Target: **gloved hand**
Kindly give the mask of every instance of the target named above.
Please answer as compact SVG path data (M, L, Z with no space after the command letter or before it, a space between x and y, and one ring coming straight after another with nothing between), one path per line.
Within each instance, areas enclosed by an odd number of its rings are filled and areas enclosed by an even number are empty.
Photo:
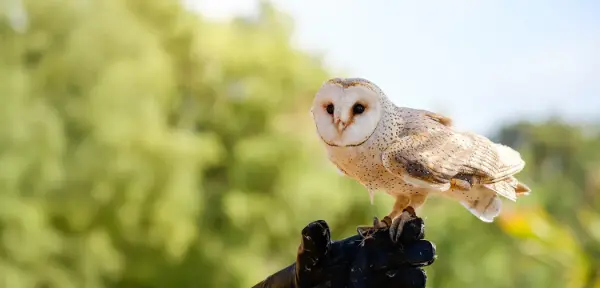
M253 287L273 288L284 287L306 288L343 287L395 287L402 288L425 287L426 276L421 267L432 264L435 259L435 247L433 243L423 240L424 234L424 221L420 218L415 218L406 223L398 243L393 243L386 228L377 231L366 239L359 234L339 241L331 241L329 228L326 222L321 220L310 223L302 231L302 238L295 263L272 275Z

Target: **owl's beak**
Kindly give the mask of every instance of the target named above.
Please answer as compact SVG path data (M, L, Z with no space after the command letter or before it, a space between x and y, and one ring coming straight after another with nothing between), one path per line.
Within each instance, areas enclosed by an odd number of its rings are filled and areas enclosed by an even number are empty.
M347 125L346 123L339 118L336 118L334 123L337 127L339 133L343 132L346 129Z

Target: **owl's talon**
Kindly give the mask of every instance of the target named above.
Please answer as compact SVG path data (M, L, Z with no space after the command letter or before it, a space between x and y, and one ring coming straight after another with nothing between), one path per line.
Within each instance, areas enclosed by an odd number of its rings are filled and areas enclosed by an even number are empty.
M378 217L375 216L373 219L373 227L378 227L380 222L380 219L379 221Z
M381 220L380 220L376 217L374 217L373 227L378 230L383 229L389 228L390 227L392 223L392 219L388 216L386 216Z
M393 220L391 225L389 229L389 233L392 241L395 243L397 243L402 233L404 225L409 221L415 218L416 218L416 214L413 208L412 207L408 207L403 211L401 215Z
M386 226L381 228L389 227L387 228L391 227L392 223L392 219L388 216L386 216L380 221L384 224L381 224Z
M358 234L365 238L369 237L377 231L389 228L392 224L392 220L389 216L385 216L382 220L379 220L378 217L374 217L373 220L373 224L372 226L360 225L362 226L357 226L356 230Z
M411 216L416 218L417 216L416 217L416 212L414 208L410 206L406 207L403 211L404 212L408 212L410 215Z
M357 227L356 230L359 235L364 238L366 237L370 234L373 229L373 227L372 226L368 226L362 225Z

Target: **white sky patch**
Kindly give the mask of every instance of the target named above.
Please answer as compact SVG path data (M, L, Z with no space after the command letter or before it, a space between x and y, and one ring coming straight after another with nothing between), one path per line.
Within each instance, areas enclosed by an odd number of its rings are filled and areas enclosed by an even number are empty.
M374 1L350 0L341 2L330 0L275 0L276 5L295 19L294 42L302 49L325 53L328 66L335 71L348 71L351 76L368 78L380 86L397 105L434 110L454 118L457 128L483 133L490 133L500 125L523 118L537 119L555 115L579 121L600 119L600 16L600 1L590 0L573 1L543 0L520 1L516 0L494 1L478 1L470 0L406 1L386 0ZM237 14L250 15L256 12L258 2L253 0L184 0L210 18L223 20Z

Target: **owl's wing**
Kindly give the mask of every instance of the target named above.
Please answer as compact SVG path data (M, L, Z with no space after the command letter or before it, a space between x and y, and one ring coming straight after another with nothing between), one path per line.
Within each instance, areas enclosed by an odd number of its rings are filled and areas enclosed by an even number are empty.
M419 187L444 191L450 188L451 184L456 184L451 180L457 180L470 185L494 183L504 180L523 169L525 164L519 153L508 147L494 143L482 136L472 133L461 133L448 129L436 129L434 130L405 136L399 139L384 151L382 158L383 164L388 171L403 178L405 182ZM503 190L497 192L503 195Z
M423 110L425 112L424 115L441 124L445 126L449 127L453 126L453 120L449 117L436 113Z

